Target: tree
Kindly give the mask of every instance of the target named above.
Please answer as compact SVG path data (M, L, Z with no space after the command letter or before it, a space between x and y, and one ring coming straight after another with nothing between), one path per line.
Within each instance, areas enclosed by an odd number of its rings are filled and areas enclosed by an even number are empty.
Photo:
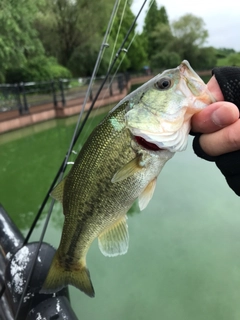
M143 40L141 36L137 34L135 30L136 26L135 26L125 44L125 50L130 46L129 50L125 55L121 65L118 71L136 70L140 70L144 66L146 62L146 54L144 48ZM125 37L135 18L133 13L131 10L131 4L129 1L126 6L123 2L121 2L113 26L109 41L110 44L109 53L111 53L115 42L115 49L114 56L121 45ZM110 57L107 54L106 57L107 59L106 64L109 64ZM121 55L119 60L121 60ZM124 53L120 54L123 55ZM118 68L118 62L117 65Z
M172 33L169 25L163 23L159 23L151 34L151 40L157 50L152 54L151 61L151 67L156 70L161 70L165 68L170 68L175 67L181 62L181 58L177 52L171 48L171 44L173 43L175 39Z
M24 82L39 81L43 81L62 78L71 78L72 76L70 71L66 68L58 64L55 58L51 57L47 57L43 55L37 56L30 59L25 63L23 67L18 68L14 66L6 71L5 77L7 83L15 83Z
M177 38L181 40L184 44L190 44L201 47L204 45L208 37L208 32L205 28L205 24L202 18L195 16L191 14L187 14L183 16L178 20L172 23L172 27L173 35Z
M204 47L198 49L197 58L197 63L196 67L198 70L211 69L217 64L216 50L212 47Z
M208 32L205 28L205 24L202 18L197 17L191 14L187 14L183 16L178 20L173 22L171 26L173 34L175 40L171 44L171 50L176 52L180 55L181 59L185 59L189 60L191 64L194 68L198 68L200 62L199 59L199 50L205 44L208 37Z
M169 25L165 9L163 7L158 11L162 12L162 22L157 23L152 31L148 35L148 43L150 43L150 51L148 51L150 64L152 68L156 70L175 67L184 59L188 60L195 69L205 69L210 68L216 64L216 52L214 48L210 47L204 47L208 36L208 32L205 28L205 24L202 19L191 14L184 15L170 25Z
M145 18L144 23L143 31L147 34L151 33L159 22L159 13L157 5L156 0L153 0L153 1L149 3L149 7L148 12Z
M146 39L145 44L146 42L146 46L145 48L150 64L153 56L156 56L156 53L164 49L164 47L163 46L159 47L159 43L156 43L159 41L156 41L158 36L156 36L156 30L160 30L160 28L169 27L169 23L167 13L165 9L166 8L162 6L159 10L158 8L155 0L154 0L149 8L148 14L147 14L145 18L143 30L143 34ZM169 34L170 29L165 29L168 33ZM164 40L166 38L162 32L160 34L164 36Z
M230 53L227 58L228 64L228 65L235 66L240 66L240 53Z
M217 48L219 49L214 49L216 50L216 54L217 58L226 58L229 54L233 53L237 53L236 52L234 49L224 48Z
M137 34L135 37L134 41L133 41L129 51L127 55L130 62L130 65L128 69L130 71L138 71L142 70L142 68L148 64L147 54L144 48L144 39L141 35Z
M110 64L114 58L128 31L134 20L134 15L130 8L131 3L127 2L126 7L124 2L120 2L120 4L115 18L113 24L110 35L108 40L109 48L105 50L103 58L98 73L100 75L105 74L108 69ZM78 74L84 75L90 75L94 66L101 42L108 23L108 19L105 19L105 28L100 28L101 32L94 35L99 38L93 43L89 42L82 51L82 46L75 49L74 53L69 61L68 66ZM142 68L146 62L146 54L143 47L142 37L135 33L135 27L125 45L126 50L134 37L134 41L131 44L129 51L126 53L121 53L113 71L114 73L118 67L118 72L123 72L129 70L138 70ZM121 65L119 66L121 59L122 61ZM123 55L124 55L124 59L122 60Z
M169 25L169 21L168 16L166 10L164 6L162 6L159 10L159 19L158 23L163 23L161 24Z
M4 81L5 74L7 69L13 66L17 68L23 67L27 60L39 55L44 54L44 50L40 40L39 39L36 31L33 26L36 13L38 9L36 1L32 0L24 0L24 6L20 0L2 0L0 4L0 28L1 32L0 45L0 82Z
M109 17L112 9L112 2L104 0L77 0L73 1L67 0L45 0L45 3L41 7L41 11L39 14L35 24L47 54L52 55L58 59L59 63L65 66L70 67L75 75L82 71L88 73L88 58L91 65L99 49L104 29L106 26L108 21L105 17Z

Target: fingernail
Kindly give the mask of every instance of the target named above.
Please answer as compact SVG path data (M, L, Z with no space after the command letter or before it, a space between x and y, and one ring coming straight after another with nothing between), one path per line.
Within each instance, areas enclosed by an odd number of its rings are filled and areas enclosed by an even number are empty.
M220 127L222 127L226 124L226 120L224 116L223 115L223 111L222 113L221 109L218 109L214 111L211 116L211 119L214 124Z

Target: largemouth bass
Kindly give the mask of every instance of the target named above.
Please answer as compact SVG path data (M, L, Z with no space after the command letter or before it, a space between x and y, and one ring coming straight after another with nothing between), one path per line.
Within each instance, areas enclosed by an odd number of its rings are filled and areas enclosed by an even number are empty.
M114 256L125 254L128 249L129 238L126 214L137 197L141 211L146 207L153 195L156 184L157 178L165 163L173 156L176 151L181 151L186 147L188 134L190 129L190 119L193 114L199 111L214 101L206 86L199 76L193 70L187 61L183 61L177 68L164 71L124 98L106 117L94 130L84 145L69 173L52 192L51 196L62 202L65 219L60 244L53 259L50 269L41 291L47 293L55 292L69 284L73 285L91 297L95 295L89 272L86 266L86 256L89 248L94 239L98 238L99 249L106 256Z

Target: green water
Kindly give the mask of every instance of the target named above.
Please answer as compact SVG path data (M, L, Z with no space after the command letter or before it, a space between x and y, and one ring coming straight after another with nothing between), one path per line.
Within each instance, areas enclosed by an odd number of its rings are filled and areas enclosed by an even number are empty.
M166 165L158 179L158 183L153 199L145 210L139 214L136 205L128 219L130 238L130 246L128 254L113 259L102 256L95 241L89 251L87 260L96 294L94 299L89 298L75 288L70 288L71 299L73 308L79 319L114 320L158 319L171 320L240 320L240 221L239 198L230 190L214 164L205 162L194 155L190 143L187 151L177 154ZM25 235L65 154L73 132L76 117L67 119L50 121L0 136L0 201ZM60 237L63 218L60 204L56 204L50 224L44 240L57 247ZM94 118L86 125L85 138L103 115ZM31 239L38 240L44 221L44 214ZM74 149L79 150L82 142Z

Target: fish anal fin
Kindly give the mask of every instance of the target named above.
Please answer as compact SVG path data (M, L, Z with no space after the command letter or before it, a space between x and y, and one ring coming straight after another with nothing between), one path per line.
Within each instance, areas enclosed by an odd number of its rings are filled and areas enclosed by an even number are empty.
M52 262L48 273L44 283L40 292L46 294L55 293L63 288L68 285L72 285L82 291L86 294L91 297L95 297L94 289L90 278L90 274L86 266L85 259L80 260L76 265L76 263L65 268L60 262L58 251L57 251L54 257Z
M141 211L146 208L154 193L154 191L156 186L157 178L154 178L146 187L143 192L139 195L138 199L139 207Z
M62 203L63 201L63 193L64 191L65 177L52 191L50 194L51 197L58 201Z
M103 255L107 256L112 257L125 254L127 252L128 248L129 239L128 228L126 220L127 218L125 214L123 217L108 228L101 234L100 234L98 238L98 242L99 248Z
M119 182L126 179L136 173L142 170L143 166L139 164L141 159L140 157L136 157L125 165L115 173L111 181L114 183Z

